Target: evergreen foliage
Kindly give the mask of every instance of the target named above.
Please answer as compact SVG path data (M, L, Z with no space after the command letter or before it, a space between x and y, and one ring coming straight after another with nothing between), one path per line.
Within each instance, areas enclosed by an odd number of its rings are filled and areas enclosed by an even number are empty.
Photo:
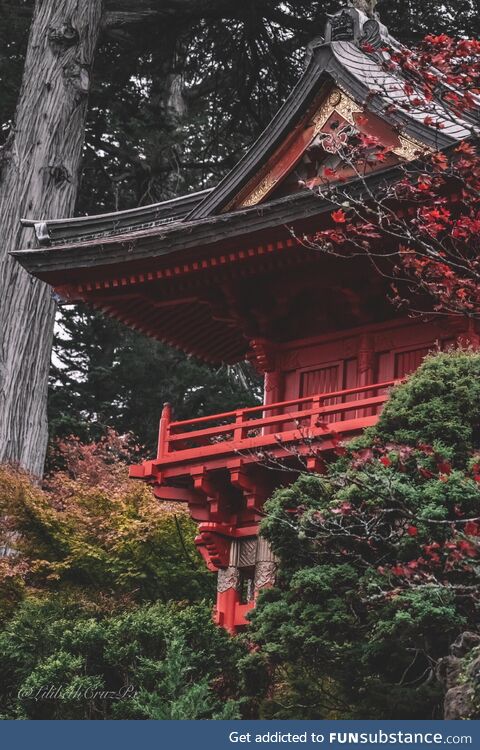
M1 719L240 719L238 695L238 673L236 663L243 652L243 646L213 624L209 607L204 605L153 604L129 609L125 612L102 616L94 606L63 597L30 600L23 603L0 635L0 666L3 676L0 692Z
M480 357L474 352L453 351L448 353L429 358L426 364L403 386L394 390L373 433L376 437L386 442L393 441L415 446L420 440L435 447L452 461L455 467L465 468L468 456L480 447Z
M464 629L476 630L478 605L480 514L479 393L480 354L470 352L456 352L430 357L405 384L395 389L378 425L345 449L324 475L304 475L291 487L278 491L268 504L262 530L281 562L277 588L264 593L252 618L252 637L262 650L274 674L275 694L263 707L263 714L280 718L343 718L422 719L441 715L442 691L434 673L437 661L448 654L449 646Z

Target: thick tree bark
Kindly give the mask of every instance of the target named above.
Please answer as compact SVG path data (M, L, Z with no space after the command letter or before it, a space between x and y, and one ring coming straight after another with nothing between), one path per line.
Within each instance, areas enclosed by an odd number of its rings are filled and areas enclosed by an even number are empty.
M17 463L37 477L42 474L47 442L47 391L55 308L50 288L27 275L8 255L11 250L30 246L31 234L20 227L20 218L27 217L50 219L72 215L77 193L91 70L101 23L102 0L37 0L31 30L21 91L12 136L0 156L0 461Z

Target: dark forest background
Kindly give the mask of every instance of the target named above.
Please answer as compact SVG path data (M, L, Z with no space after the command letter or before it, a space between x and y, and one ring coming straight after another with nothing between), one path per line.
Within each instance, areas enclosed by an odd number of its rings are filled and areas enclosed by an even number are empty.
M327 13L339 10L339 1L268 0L139 0L133 5L123 0L108 0L102 38L95 63L77 215L126 209L157 202L214 185L232 168L251 142L258 136L295 83L304 63L309 42L322 34ZM109 425L122 433L129 430L148 451L153 451L162 403L170 400L179 419L228 410L253 403L261 397L260 381L248 367L214 370L154 342L86 309L59 308L50 393L49 416L51 437L63 437L74 434L84 439L98 439ZM412 44L431 32L477 36L480 22L476 0L451 0L440 7L434 0L381 0L378 8L391 33L404 43ZM6 139L14 113L20 85L33 2L0 0L0 144Z

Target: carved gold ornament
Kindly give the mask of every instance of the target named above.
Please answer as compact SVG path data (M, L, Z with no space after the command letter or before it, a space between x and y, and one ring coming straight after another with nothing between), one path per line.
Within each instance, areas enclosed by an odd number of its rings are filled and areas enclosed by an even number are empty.
M310 143L321 133L332 115L337 114L352 126L356 127L354 114L362 114L363 108L346 94L338 88L334 88L325 99L312 117L314 128ZM261 202L285 175L275 177L268 173L239 205L240 209L254 206ZM392 152L401 159L407 161L412 161L423 151L427 150L427 147L411 138L399 135L400 145L393 148Z
M269 175L266 176L260 183L250 195L242 202L240 207L244 208L253 206L260 202L266 194L268 194L278 181L278 178L274 178Z
M315 125L314 138L321 132L331 116L334 112L343 117L350 125L355 126L355 121L354 114L362 114L362 108L346 94L335 88L326 100L317 111L313 118ZM427 147L414 139L399 135L400 145L391 149L397 156L407 161L412 161L422 152L428 151Z
M393 149L394 153L401 158L407 161L411 161L418 157L422 153L429 150L427 146L422 144L412 139L403 136L399 136L400 146Z
M329 104L333 107L335 107L340 104L342 98L342 94L339 90L335 90L329 94L328 100Z
M361 114L361 108L351 99L345 94L338 89L334 89L317 111L313 117L313 121L315 126L312 140L321 132L332 115L335 113L344 118L350 125L355 125L354 113Z

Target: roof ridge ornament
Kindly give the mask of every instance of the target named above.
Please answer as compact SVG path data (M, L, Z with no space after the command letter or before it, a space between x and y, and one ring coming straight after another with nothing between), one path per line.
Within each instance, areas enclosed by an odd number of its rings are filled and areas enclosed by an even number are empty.
M378 0L350 0L350 6L365 13L367 15L378 19L378 14L375 13L375 9L378 2Z
M378 50L392 42L387 27L381 23L379 14L375 10L378 0L348 0L348 6L328 18L325 34L325 44L338 41L350 41L360 47L366 44Z

